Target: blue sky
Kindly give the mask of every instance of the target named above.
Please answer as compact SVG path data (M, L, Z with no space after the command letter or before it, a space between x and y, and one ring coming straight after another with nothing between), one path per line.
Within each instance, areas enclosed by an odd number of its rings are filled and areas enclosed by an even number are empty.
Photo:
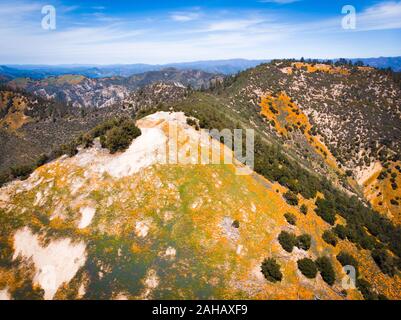
M0 5L0 64L115 64L138 63L161 63L239 58L256 59L312 57L316 58L401 56L401 0L378 1L374 0L323 1L303 0L220 0L213 1L146 0L97 0L91 1L59 0L53 1L1 0ZM44 16L41 12L43 5L53 5L56 10L56 30L44 30L41 26L41 21ZM353 5L356 10L356 29L342 29L343 5Z

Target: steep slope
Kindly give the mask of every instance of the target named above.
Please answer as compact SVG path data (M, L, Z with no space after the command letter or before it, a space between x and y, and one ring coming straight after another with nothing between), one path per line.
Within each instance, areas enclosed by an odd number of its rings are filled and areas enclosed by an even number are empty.
M187 89L174 84L162 83L155 83L130 93L118 106L107 107L94 110L90 108L75 108L51 99L44 99L23 91L5 87L0 90L0 143L2 150L0 157L0 176L12 166L30 165L34 164L41 154L49 154L61 145L66 144L110 117L130 116L139 111L161 103L168 104L184 99L188 93Z
M401 229L397 224L398 196L393 188L398 182L398 142L393 138L399 127L398 111L399 89L388 73L346 65L316 65L290 61L274 61L212 85L211 90L199 92L172 85L157 83L133 94L121 108L102 108L114 114L135 115L136 119L152 115L138 122L143 134L125 152L112 155L95 143L93 148L89 140L100 136L100 142L105 146L109 135L119 144L118 128L102 125L97 135L85 135L71 145L74 150L80 143L87 147L71 158L64 157L39 168L24 182L13 182L2 189L3 213L2 250L4 279L0 288L3 296L18 298L34 293L39 297L132 298L199 298L206 297L237 298L317 298L330 299L345 298L341 264L356 264L346 253L350 253L358 262L358 290L346 290L346 298L379 299L382 294L393 299L400 298ZM173 122L183 135L179 140L181 152L192 163L187 147L200 128L228 129L249 128L255 130L254 174L247 176L237 176L233 165L160 164L161 146L173 137L167 127ZM61 261L52 261L62 278L48 291L39 269L48 253L60 247L73 253L85 251L85 259L63 270ZM369 131L390 140L386 143L380 140L373 146L364 141L355 146L348 138L360 133L369 140ZM370 167L366 162L360 163L360 148L369 149ZM320 275L312 274L314 264L306 256L319 263ZM281 270L282 280L275 282L278 275L274 262L265 258L273 258ZM264 278L260 270L262 265L273 273ZM32 258L33 265L22 263L18 258ZM373 129L367 124L373 116L378 120ZM339 114L359 121L340 121ZM346 99L337 93L339 83ZM214 145L222 148L217 135ZM350 160L340 156L351 154ZM374 212L366 200L380 213ZM19 129L30 127L30 122ZM305 272L314 280L304 277Z
M190 139L198 136L199 132L188 125L184 114L163 112L148 116L137 123L143 132L124 153L112 155L95 143L94 147L81 150L74 158L63 157L36 170L27 181L12 183L0 190L1 245L0 288L9 298L47 298L122 299L175 298L179 299L220 298L293 299L345 299L341 283L345 274L335 256L343 249L360 258L362 275L369 278L377 290L391 298L400 298L400 278L383 275L365 250L361 250L347 241L340 241L335 248L322 241L322 234L330 226L314 213L314 199L306 200L299 196L299 203L307 206L306 214L300 212L300 207L287 204L283 196L287 189L255 174L246 176L235 175L235 165L160 164L160 152L174 136L169 135L171 125L178 130L179 152L186 154ZM308 279L297 269L297 261L305 257L315 258L327 255L334 267L337 281L330 287L319 275L314 279ZM299 235L306 233L313 237L310 250L294 248L292 253L285 251L276 239L283 229ZM277 259L283 276L282 282L274 283L266 280L261 271L262 260L270 257ZM290 225L283 216L290 211L297 219L296 226ZM347 299L362 298L358 290L348 290ZM208 147L230 151L212 139ZM59 254L51 255L56 249Z

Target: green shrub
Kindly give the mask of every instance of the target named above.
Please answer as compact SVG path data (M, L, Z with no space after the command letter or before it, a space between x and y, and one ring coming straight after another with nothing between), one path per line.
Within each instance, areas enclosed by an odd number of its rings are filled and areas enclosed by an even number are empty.
M335 247L337 244L337 238L334 232L330 230L325 230L322 236L322 238L326 243L331 245Z
M197 126L197 121L191 118L187 118L186 121L186 123L190 126Z
M19 178L22 180L23 180L27 179L34 169L32 166L26 165L22 165L20 166L15 166L11 167L11 174L13 177L14 178Z
M310 249L311 245L311 236L307 234L305 234L298 236L296 239L296 245L298 248L306 251Z
M103 135L102 135L100 140L103 147L109 149L112 154L119 151L123 151L128 148L132 141L141 134L140 130L136 126L133 120L124 120L119 126L115 126L110 129Z
M305 277L312 279L316 277L317 273L317 267L314 261L308 258L305 258L297 261L298 268Z
M101 140L102 147L105 148L109 149L110 153L114 154L115 153L121 150L125 150L130 145L131 141L132 141L128 135L126 135L123 129L118 127L115 127L111 129L107 131L107 132Z
M71 157L77 154L78 153L77 146L75 143L71 142L71 143L61 145L59 149L55 151L55 157L59 157L63 155L67 155Z
M320 272L323 279L327 284L332 285L334 284L336 278L335 275L334 269L329 258L327 257L321 257L316 260L316 263L317 267Z
M281 281L283 276L280 270L280 267L276 260L272 258L268 258L270 259L266 259L262 262L261 269L261 270L266 279L271 282L279 282Z
M361 293L365 300L377 300L378 298L378 296L372 291L371 284L367 281L363 279L357 279L356 282L356 286L357 288Z
M285 213L284 216L289 224L294 225L295 227L296 223L296 216L294 214L290 213Z
M298 205L298 198L296 194L291 191L287 191L289 192L284 193L284 195L283 195L287 203L294 206Z
M335 223L336 217L335 219L336 214L336 210L334 205L331 201L324 199L319 198L316 202L317 207L315 210L316 214L322 218L323 220L332 225L336 224Z
M343 267L348 266L353 266L355 269L357 277L359 272L358 270L359 264L358 262L353 256L346 252L342 251L336 257L337 259Z
M302 204L300 208L301 214L302 212L305 216L307 214L308 210L307 206L304 204Z
M90 133L86 133L80 136L79 141L80 144L84 146L84 148L88 148L93 146L94 135L93 135L89 132Z
M238 220L234 220L232 224L232 228L233 227L237 229L240 227L240 224Z
M377 297L378 300L389 300L389 299L386 295L382 294L378 294Z
M278 238L279 242L284 250L290 253L292 252L293 248L297 243L297 239L295 235L287 232L286 231L282 231L279 235Z

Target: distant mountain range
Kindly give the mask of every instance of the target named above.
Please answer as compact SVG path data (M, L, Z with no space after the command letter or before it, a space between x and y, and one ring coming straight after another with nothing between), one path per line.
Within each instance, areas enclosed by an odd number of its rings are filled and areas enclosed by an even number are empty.
M271 60L258 60L233 59L229 60L223 60L201 61L178 63L159 65L144 64L108 65L57 65L53 66L47 65L0 65L0 83L9 80L17 78L21 78L42 79L51 76L57 76L69 74L80 75L91 78L99 78L117 76L128 77L137 74L152 71L159 71L168 68L174 68L182 70L194 69L210 73L215 73L227 75L235 74L263 63L269 62ZM350 59L354 62L360 60L366 64L378 68L391 68L397 72L401 71L401 56L399 57L387 57L354 59Z
M178 63L160 65L140 64L112 65L59 65L55 66L43 65L14 65L0 66L0 75L6 76L10 78L22 78L42 79L51 76L57 76L69 74L82 75L91 78L98 78L118 76L127 77L137 74L153 71L158 71L170 68L174 68L180 70L192 70L194 69L210 73L230 75L256 66L264 62L268 62L268 60L255 60L236 59L232 60L227 60L205 61Z

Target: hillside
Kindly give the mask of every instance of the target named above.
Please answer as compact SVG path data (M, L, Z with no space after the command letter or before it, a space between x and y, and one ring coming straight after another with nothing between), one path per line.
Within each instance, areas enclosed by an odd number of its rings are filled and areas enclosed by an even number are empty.
M143 133L126 152L111 156L97 145L82 151L72 158L63 157L38 169L28 180L11 184L1 190L2 230L2 264L0 270L0 285L9 297L17 298L38 297L52 298L117 299L165 298L182 299L202 298L309 299L345 299L341 284L343 270L335 257L342 249L360 258L362 275L369 278L380 292L391 298L398 298L399 278L391 279L381 273L367 254L346 241L340 241L336 247L329 246L321 238L324 231L330 227L314 213L314 201L300 198L300 203L307 206L307 214L301 213L299 207L287 204L283 196L287 188L257 176L237 176L231 165L204 166L194 165L158 165L155 161L156 151L165 138L170 139L167 125L177 125L182 137L178 152L185 152L187 137L197 135L197 131L187 125L182 113L157 113L137 122ZM308 279L297 269L297 261L306 257L315 259L321 256L329 257L338 278L333 285L326 284L319 274L315 279ZM276 239L283 229L296 234L309 234L312 239L311 249L295 248L292 253L286 252ZM283 279L280 283L267 282L260 270L262 260L273 256L281 267ZM290 211L297 219L296 226L290 225L283 216ZM350 290L345 297L361 299L361 294L356 290ZM67 264L63 263L65 257L77 257ZM55 287L46 286L52 275ZM45 269L46 265L53 265L52 273ZM238 221L240 226L234 226L233 221ZM219 143L212 143L215 149ZM51 255L57 249L58 255Z
M23 91L6 87L0 88L0 143L3 151L0 155L0 178L8 173L8 168L35 164L38 159L44 154L51 155L55 150L63 147L82 134L111 117L130 116L136 112L152 105L157 105L163 102L172 102L184 99L188 90L174 84L154 83L138 90L129 92L124 101L119 105L101 108L94 111L92 107L84 108L76 108L51 99L44 99Z
M400 135L401 131L401 88L386 72L367 67L333 66L322 64L317 65L281 61L270 64L262 65L239 75L232 84L221 93L229 101L228 105L243 115L247 115L269 137L276 136L288 149L297 154L298 158L307 161L315 172L331 175L334 180L338 177L342 186L361 196L365 191L365 182L375 174L378 166L391 166L396 167L401 155ZM400 196L397 183L397 170L393 170L386 181L395 194L384 201L389 202ZM381 211L391 216L398 217L399 206L390 205Z
M181 86L185 88L189 86L195 89L208 88L209 84L212 79L222 79L218 75L195 70L180 70L172 68L169 68L158 71L151 71L126 77L90 78L79 75L65 75L54 77L50 77L40 80L34 80L27 78L18 78L6 83L10 88L21 89L34 94L45 99L54 99L77 108L102 108L117 105L122 103L127 99L131 92L152 84L161 82Z

